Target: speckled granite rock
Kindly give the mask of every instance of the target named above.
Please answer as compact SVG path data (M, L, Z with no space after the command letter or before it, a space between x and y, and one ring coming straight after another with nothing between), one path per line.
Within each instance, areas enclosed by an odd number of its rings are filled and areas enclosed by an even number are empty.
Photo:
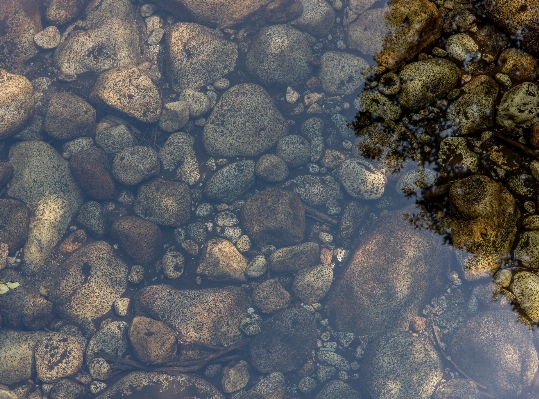
M177 330L180 334L188 339L214 345L222 345L227 346L240 340L242 336L239 326L240 321L247 315L247 309L252 306L250 298L242 288L237 287L215 288L191 290L178 290L166 285L147 286L138 292L135 302L136 315L144 315L163 322ZM202 313L205 317L201 318Z
M34 350L35 344L43 337L47 334L42 331L30 332L18 331L3 329L0 332L0 358L10 360L0 362L0 383L9 385L26 380L32 377L33 371L35 369Z
M54 382L60 379L74 374L79 371L83 363L84 349L76 339L70 336L56 333L52 333L44 337L37 342L34 350L37 374L39 379L44 382Z
M0 199L0 242L7 244L11 253L13 253L24 245L28 235L30 215L29 210L23 202L21 201L10 199Z
M362 58L349 53L329 51L324 53L321 58L321 63L319 73L320 80L325 91L334 94L351 94L363 85L369 69L369 64Z
M165 323L145 317L137 316L132 321L128 333L131 344L138 359L142 362L148 364L163 364L174 360L177 352L177 344L175 332L168 326Z
M61 92L53 94L48 104L44 127L45 131L52 137L58 139L67 140L82 136L89 136L95 134L95 127L96 111L90 104L80 97L69 92Z
M203 139L205 149L212 155L229 157L236 156L258 156L274 145L279 138L287 134L288 128L285 120L276 107L268 92L260 86L255 84L241 84L231 88L223 94L207 121L204 128Z
M214 174L207 182L204 189L205 196L212 200L223 201L229 203L236 199L246 192L255 182L255 162L251 160L245 160L228 164Z
M102 316L110 310L115 300L121 297L127 286L127 265L115 255L111 246L103 241L97 241L83 247L74 253L62 266L59 270L58 275L53 281L49 290L49 299L56 305L59 312L69 318L79 323Z
M38 270L51 250L59 241L82 203L82 195L69 170L67 162L47 143L39 141L20 142L11 148L9 158L11 163L14 167L14 176L8 192L9 196L23 200L34 214L31 218L29 237L24 248L24 273L33 273Z
M91 98L95 101L103 103L117 111L119 111L142 122L151 123L158 121L161 111L162 102L159 89L147 75L138 68L132 67L115 68L102 73L98 79L91 94Z
M156 399L176 398L187 397L186 392L192 397L207 399L224 399L225 397L209 382L199 377L192 374L184 374L172 375L164 373L139 371L131 373L127 375L115 383L106 391L97 397L97 399L112 399L121 396L122 398L131 399L139 398L142 392L149 397Z
M288 25L273 25L262 29L257 35L252 43L246 59L246 66L250 73L257 78L265 85L270 86L275 84L280 85L291 85L303 83L307 77L310 71L309 61L311 56L311 52L306 38L304 34L296 29Z
M10 73L4 69L0 69L0 139L4 139L14 134L23 127L25 123L29 120L34 111L34 90L32 85L26 77Z
M502 398L506 399L518 397L524 389L530 385L538 368L538 356L533 343L532 334L528 327L516 320L516 313L509 311L487 311L474 316L462 325L452 337L447 349L448 353L461 369L477 382L486 386Z
M224 239L218 238L207 241L200 259L196 274L206 275L210 280L237 281L241 282L246 281L245 274L247 266L247 260L236 248L233 243Z
M123 216L115 221L111 228L111 235L117 239L124 250L138 263L149 264L157 258L157 254L160 249L161 243L161 232L159 228L154 222L134 216Z
M84 16L69 26L65 31L62 37L62 41L55 52L54 61L60 78L66 80L74 80L79 75L85 72L101 72L111 68L121 67L129 65L139 65L141 58L139 32L137 25L140 17L132 3L128 0L92 0L87 6Z
M202 86L210 84L235 68L238 51L236 44L224 39L215 31L204 26L193 23L180 22L172 26L166 37L168 62L167 67L168 77L174 88L178 91L188 88L198 89Z
M406 331L385 334L368 345L360 371L362 380L366 382L366 390L372 397L377 398L389 397L397 399L406 399L410 398L429 399L443 375L443 368L441 359L431 342L426 337L415 337ZM395 389L396 385L400 388Z
M292 21L291 24L299 29L316 37L322 37L328 33L333 25L335 20L335 12L328 2L324 0L301 0L303 7L303 9L300 17Z
M186 12L192 16L195 21L213 27L221 28L236 25L243 21L249 16L272 1L270 0L216 0L210 3L201 3L196 0L157 0L156 3L173 13L182 15L181 14Z
M410 320L429 299L430 294L449 264L449 254L446 248L440 245L439 237L428 231L417 229L405 219L405 214L411 215L419 211L413 206L394 211L380 218L374 229L362 239L361 244L356 248L344 273L338 277L332 286L327 301L327 306L330 317L336 328L342 331L351 331L356 334L374 336L388 329L397 328L407 328ZM351 313L357 317L350 317Z

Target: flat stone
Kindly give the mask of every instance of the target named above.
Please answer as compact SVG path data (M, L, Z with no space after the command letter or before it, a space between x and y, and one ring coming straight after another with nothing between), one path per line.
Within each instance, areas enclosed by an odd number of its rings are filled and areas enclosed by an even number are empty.
M57 334L50 334L38 341L35 348L35 353L36 369L38 377L41 381L48 383L57 381L62 378L75 374L81 368L83 361L84 349L76 339L70 336L55 333Z

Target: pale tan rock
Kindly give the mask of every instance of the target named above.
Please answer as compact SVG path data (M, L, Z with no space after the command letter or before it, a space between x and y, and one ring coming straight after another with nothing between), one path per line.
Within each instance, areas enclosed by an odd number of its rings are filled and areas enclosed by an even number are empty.
M0 69L0 140L8 137L14 134L24 126L34 111L34 90L32 85L26 77L20 75L12 74L3 69Z

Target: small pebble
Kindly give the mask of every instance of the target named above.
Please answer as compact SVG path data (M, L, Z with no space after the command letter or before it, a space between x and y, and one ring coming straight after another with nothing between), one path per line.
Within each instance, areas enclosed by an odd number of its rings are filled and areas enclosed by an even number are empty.
M246 252L250 250L251 246L251 242L248 236L246 235L242 235L238 240L236 244L238 251L242 252Z
M152 15L155 11L156 10L156 6L150 3L146 3L140 7L140 13L142 17L148 17Z
M220 90L225 90L230 86L230 82L228 79L224 78L218 78L213 84L214 88Z
M41 48L46 49L51 49L55 48L59 45L61 38L60 32L56 26L49 26L34 36L34 40L35 44Z
M129 306L130 302L130 298L120 298L116 300L115 300L113 304L114 310L116 314L120 317L125 317L128 313Z
M143 266L139 265L136 265L132 266L128 276L128 279L129 283L134 284L138 284L142 282L144 278L144 270Z

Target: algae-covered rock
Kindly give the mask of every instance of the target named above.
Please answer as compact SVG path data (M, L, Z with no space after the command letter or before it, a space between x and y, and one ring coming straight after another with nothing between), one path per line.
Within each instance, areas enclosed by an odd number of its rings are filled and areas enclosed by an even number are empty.
M519 127L528 127L539 120L538 114L539 112L539 88L536 84L529 82L525 82L512 88L505 93L502 98L499 106L496 121L498 125L508 128Z

